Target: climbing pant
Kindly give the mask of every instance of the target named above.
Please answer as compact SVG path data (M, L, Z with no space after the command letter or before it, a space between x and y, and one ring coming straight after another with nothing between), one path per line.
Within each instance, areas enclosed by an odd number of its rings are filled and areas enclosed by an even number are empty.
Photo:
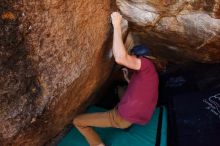
M92 128L93 127L98 127L105 128L110 127L124 129L130 127L132 124L121 117L118 113L117 108L115 108L111 110L106 112L90 113L83 114L76 117L73 121L73 123L76 127L86 139L90 145L91 146L96 146L99 144L103 143L101 139L98 135Z

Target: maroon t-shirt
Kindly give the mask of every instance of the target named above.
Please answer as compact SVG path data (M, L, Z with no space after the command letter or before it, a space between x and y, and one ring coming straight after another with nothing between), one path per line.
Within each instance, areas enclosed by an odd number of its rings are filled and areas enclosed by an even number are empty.
M156 106L158 97L158 84L159 82L157 73L153 64L150 60L143 57L141 57L141 66L140 70L134 72L132 76L126 91L118 105L118 112L121 117L130 122L139 124L143 125L147 123L150 120Z

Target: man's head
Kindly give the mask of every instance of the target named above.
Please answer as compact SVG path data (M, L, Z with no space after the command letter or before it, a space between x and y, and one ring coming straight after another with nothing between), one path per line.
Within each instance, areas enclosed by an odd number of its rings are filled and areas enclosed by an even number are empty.
M145 56L150 56L151 54L150 49L149 49L146 47L142 45L136 45L138 46L134 46L130 51L131 55L134 55L138 57Z

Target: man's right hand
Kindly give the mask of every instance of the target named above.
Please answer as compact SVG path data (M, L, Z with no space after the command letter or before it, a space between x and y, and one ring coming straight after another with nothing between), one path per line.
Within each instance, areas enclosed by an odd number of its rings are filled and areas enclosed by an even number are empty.
M118 12L113 12L111 15L112 25L113 23L114 28L117 27L121 27L122 17L122 15Z
M126 80L129 84L130 81L128 75L129 77L129 73L127 68L122 68L123 73L125 81Z

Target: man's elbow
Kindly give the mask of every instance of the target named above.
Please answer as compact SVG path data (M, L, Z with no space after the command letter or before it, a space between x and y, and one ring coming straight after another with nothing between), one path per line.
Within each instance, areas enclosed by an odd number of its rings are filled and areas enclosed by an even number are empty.
M117 64L121 64L121 60L118 56L116 59L115 57L115 61Z
M120 56L122 57L117 57L115 58L115 62L118 64L123 65L125 60L125 56Z

